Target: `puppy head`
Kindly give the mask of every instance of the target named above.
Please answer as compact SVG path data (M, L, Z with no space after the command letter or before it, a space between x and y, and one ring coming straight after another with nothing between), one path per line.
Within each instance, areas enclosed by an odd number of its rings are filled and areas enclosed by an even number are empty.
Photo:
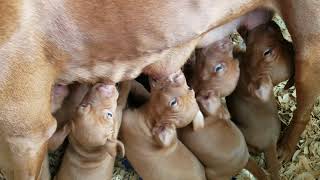
M214 43L207 48L197 50L196 55L196 62L195 69L193 77L192 86L195 89L197 96L200 91L207 91L213 92L217 95L223 97L229 95L235 88L237 84L239 77L240 73L239 66L239 62L233 56L233 42L227 37L215 43Z
M271 21L271 22L259 26L248 32L246 54L246 58L244 62L248 74L253 77L260 76L267 74L271 77L273 84L278 84L278 83L288 79L293 75L294 71L294 65L293 60L294 58L293 45L283 38L281 31L279 27L275 22Z
M158 122L164 121L166 122L170 122L178 128L185 127L194 120L201 121L201 116L197 116L199 109L195 98L195 94L193 90L187 85L185 77L181 70L179 71L159 80L155 80L150 78L150 83L151 89L149 106L152 106L152 113L157 116Z
M78 109L75 117L72 122L72 134L77 141L83 145L90 146L97 146L104 145L108 139L112 139L115 129L115 125L114 118L117 104L118 92L115 85L110 85L106 84L98 83L91 88L82 101Z

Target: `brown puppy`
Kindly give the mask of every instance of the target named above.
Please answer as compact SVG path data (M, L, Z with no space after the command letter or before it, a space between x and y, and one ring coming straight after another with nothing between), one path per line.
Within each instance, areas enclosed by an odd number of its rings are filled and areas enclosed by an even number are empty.
M272 81L273 85L276 85L283 81L290 79L291 82L287 83L294 83L293 77L294 71L294 58L293 60L295 54L292 43L286 40L282 35L281 29L279 27L273 20L267 23L259 26L250 31L245 28L240 28L239 32L241 36L244 40L247 47L246 56L250 56L250 58L253 64L257 64L258 69L251 69L252 74L259 74L258 71L264 70L268 72L260 72L263 73L269 73ZM272 68L265 68L266 61L270 66L268 66ZM240 52L239 56L243 56L244 54ZM287 84L288 87L294 84ZM253 79L256 77L252 77Z
M176 128L186 127L192 120L195 125L204 120L194 97L194 91L187 86L185 78L181 71L171 75L167 78L160 80L150 80L151 86L151 90L150 99L143 105L137 109L126 110L123 116L123 121L120 132L121 138L125 146L127 157L135 169L142 178L146 180L166 180L171 179L180 180L190 180L205 179L205 173L201 164L193 154L177 139ZM198 125L193 126L198 128Z
M278 116L277 105L273 93L273 81L277 82L282 81L291 77L292 69L292 64L293 55L290 47L283 38L278 27L271 23L254 28L249 34L247 40L247 49L245 54L241 58L240 68L241 70L239 82L237 88L231 96L227 98L229 108L231 115L241 130L244 135L250 150L264 152L267 166L273 180L280 179L279 174L280 164L278 160L277 147L277 143L280 132L280 123ZM274 67L278 70L273 71Z
M84 83L80 84L81 83L73 83L75 84L68 85L69 91L69 95L66 97L61 106L53 115L56 118L57 122L57 129L59 129L63 127L66 123L72 119L76 112L78 107L85 96L89 90L92 86L88 84Z
M49 139L48 144L48 149L49 151L53 151L57 149L62 143L69 132L70 128L68 124L71 119L73 119L82 100L84 98L88 91L90 87L88 84L81 84L77 83L68 86L68 91L69 95L65 98L64 97L63 103L61 100L63 95L58 93L64 91L60 90L57 92L56 87L53 92L54 93L53 97L54 97L51 102L52 106L52 109L59 107L53 114L57 121L57 129L54 135ZM64 86L60 88L66 88L66 86Z
M212 180L229 180L234 175L240 172L246 166L249 156L247 146L244 138L241 132L231 120L228 110L221 102L220 98L212 96L205 98L198 98L198 102L205 117L205 127L194 132L190 125L180 131L180 139L201 162L204 165L207 179Z
M118 93L114 85L108 85L99 83L92 87L81 103L75 116L66 126L70 128L70 134L68 138L70 143L67 148L59 171L55 178L58 179L111 179L117 148L121 149L121 155L124 155L124 148L122 143L117 140L117 136L121 121L122 115L122 111L125 106L128 93L131 88L127 81L125 84L122 84L120 94L121 96L118 100L118 108L117 103ZM58 136L62 136L61 132ZM58 140L62 138L54 138Z
M197 157L204 165L207 179L212 180L229 180L234 175L240 172L246 165L249 157L247 146L244 138L241 132L230 119L229 113L226 107L222 103L220 98L228 95L235 89L239 76L239 62L232 56L233 45L229 37L212 44L209 48L198 50L194 73L192 81L193 88L197 90L197 99L201 109L205 116L205 124L204 128L197 131L193 131L192 127L188 126L179 131L180 139Z
M208 47L200 50L196 50L196 59L195 68L193 74L192 82L192 86L195 90L196 94L201 93L203 95L207 94L210 90L213 94L218 97L224 97L230 94L235 88L239 78L239 62L233 58L233 44L228 36L223 38L223 39L212 44Z

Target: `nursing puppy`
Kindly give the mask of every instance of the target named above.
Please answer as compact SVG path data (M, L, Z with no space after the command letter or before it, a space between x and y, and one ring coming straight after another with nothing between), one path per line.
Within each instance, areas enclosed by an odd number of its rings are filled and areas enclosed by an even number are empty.
M245 140L241 132L231 120L229 113L226 107L222 102L221 98L227 96L235 89L239 76L239 64L237 60L233 58L232 52L233 50L233 45L230 39L227 37L222 40L212 44L209 48L198 50L195 65L194 73L192 81L193 88L197 90L197 99L201 110L205 117L204 123L204 128L194 131L191 126L187 126L179 131L179 135L180 139L188 148L204 165L207 179L212 180L229 180L243 169L247 163L249 155Z
M280 179L279 173L280 165L277 152L277 143L280 133L280 122L278 118L277 104L273 92L273 85L291 77L293 72L292 63L293 57L292 46L286 41L282 37L280 29L272 22L260 26L251 31L246 38L247 46L246 52L239 57L241 61L240 66L241 72L239 82L235 91L227 100L229 109L232 117L244 135L250 151L257 152L263 152L265 156L267 168L273 180Z
M197 129L201 128L203 124L203 118L195 99L193 90L188 87L183 73L180 71L157 81L150 78L151 91L149 100L143 105L136 109L129 109L124 112L120 133L120 137L124 144L126 151L127 158L141 177L146 180L166 180L170 179L179 180L201 180L205 179L205 173L202 165L192 153L177 139L176 128L184 127L193 121L193 127Z
M70 133L68 137L70 143L67 148L59 171L55 178L59 180L86 179L111 179L113 170L115 157L118 150L123 157L124 153L124 148L122 143L117 138L122 116L122 111L126 105L126 101L130 88L129 82L125 82L120 85L120 96L118 100L118 92L115 86L99 83L93 86L86 95L78 108L74 118L68 123L66 125L65 129L70 129ZM62 139L64 133L55 133L61 138L54 138L55 140Z
M219 97L211 96L207 98L198 98L198 101L205 118L205 124L204 128L197 131L195 131L189 126L179 131L180 139L197 158L201 161L205 168L206 176L208 180L229 180L243 169L246 165L248 161L249 155L245 140L241 132L234 123L230 120L230 116L228 110L221 102Z
M66 123L71 120L76 112L76 111L82 100L89 90L91 86L89 84L83 83L82 84L78 83L76 83L66 86L61 86L63 87L67 87L68 89L68 94L61 103L58 109L54 112L52 112L54 117L57 121L57 129L59 129L63 127ZM57 100L61 99L63 97L59 97L56 92L56 99L54 98L51 100L52 104L57 104Z

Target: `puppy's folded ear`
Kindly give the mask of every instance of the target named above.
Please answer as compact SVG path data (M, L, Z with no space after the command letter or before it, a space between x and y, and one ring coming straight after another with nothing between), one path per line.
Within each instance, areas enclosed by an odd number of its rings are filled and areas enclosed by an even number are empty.
M91 105L89 104L83 104L79 105L79 106L77 110L78 113L83 114L88 114L89 113L91 109Z
M149 83L150 87L156 89L160 89L161 87L161 83L158 82L160 81L154 78L150 77L149 78Z
M124 157L125 152L123 143L121 141L112 139L108 139L108 140L105 146L106 147L106 151L113 157L117 157L116 156L118 152L121 157Z
M185 77L182 71L183 70L178 70L177 72L173 73L168 76L168 79L170 83L175 85L178 86L183 85L186 81Z
M248 85L249 91L250 92L255 96L261 100L263 101L267 101L272 93L273 86L272 82L271 77L267 76L269 77L263 78L265 79L260 79L259 81L255 83L251 83Z
M152 130L152 133L157 144L161 146L162 147L167 147L172 144L174 140L176 140L177 137L176 130L175 126L172 124L162 124L158 123Z
M192 123L193 125L193 130L195 131L199 129L203 128L205 123L204 122L204 118L202 113L199 109Z
M49 138L48 145L48 151L51 152L56 150L64 141L66 137L67 137L71 130L71 127L68 122L67 124L64 125L63 128L60 129L56 131L50 139Z
M224 52L230 56L231 57L232 57L232 53L234 48L234 45L232 41L229 36L227 36L225 37L219 41L217 42L216 43L216 44L220 51L221 50L223 52Z
M117 152L119 156L123 158L125 155L125 150L124 145L121 141L117 140Z

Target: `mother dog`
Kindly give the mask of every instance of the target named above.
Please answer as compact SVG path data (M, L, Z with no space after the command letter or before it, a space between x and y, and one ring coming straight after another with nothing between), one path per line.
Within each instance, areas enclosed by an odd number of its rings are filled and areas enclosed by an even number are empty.
M231 0L227 1L213 0L183 0L177 1L161 0L94 0L90 1L74 0L0 0L0 153L0 168L5 169L13 169L14 179L37 179L41 168L41 163L47 148L47 140L55 131L56 123L50 112L50 93L53 83L62 83L67 84L74 81L86 82L109 81L117 82L127 79L133 79L142 72L157 78L164 76L176 71L187 59L196 46L205 46L225 35L242 25L252 28L257 21L267 17L258 13L246 14L256 9L279 13L285 21L292 36L296 52L295 63L295 79L298 105L293 121L283 137L280 148L281 158L286 159L291 157L299 137L309 119L315 98L320 94L320 88L316 86L320 71L320 1L316 0L301 1L297 0Z

